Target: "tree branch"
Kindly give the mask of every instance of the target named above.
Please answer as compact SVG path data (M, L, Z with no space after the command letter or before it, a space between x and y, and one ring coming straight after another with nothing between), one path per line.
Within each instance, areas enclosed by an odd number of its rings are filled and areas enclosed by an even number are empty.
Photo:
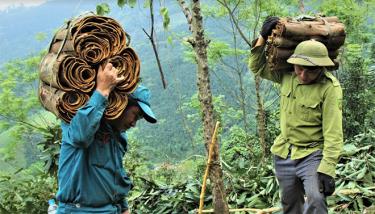
M0 114L0 116L6 119L14 122L17 123L25 125L35 129L38 130L41 128L37 126L32 124L20 119L12 118L4 114Z
M187 3L183 0L177 0L177 1L182 9L183 12L187 20L189 28L189 32L190 30L192 33L192 16L190 10L186 4Z
M193 48L195 47L196 43L193 37L185 37L184 40L185 41L190 44Z
M251 42L245 35L241 29L239 25L237 20L236 20L234 16L234 12L238 6L239 2L237 4L233 10L233 11L230 9L226 1L227 0L217 0L217 2L218 2L224 6L227 10L237 30L240 34L244 41L251 47Z
M151 30L150 34L147 33L145 29L143 29L143 30L149 39L150 39L153 49L159 70L163 86L164 89L166 89L166 82L162 68L159 57L157 49L155 44L154 37L154 21L153 4L153 0L150 0L150 5L151 23Z
M256 37L256 32L259 20L260 20L260 16L261 4L260 0L256 0L255 3L255 11L256 11L254 16L255 18L255 25L253 29L253 36L252 40L254 40Z

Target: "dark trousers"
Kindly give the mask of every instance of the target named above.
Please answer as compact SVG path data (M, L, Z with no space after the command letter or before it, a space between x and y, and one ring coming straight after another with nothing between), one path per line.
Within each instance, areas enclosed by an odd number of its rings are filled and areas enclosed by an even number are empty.
M311 154L304 158L295 160L290 160L290 153L286 159L284 159L278 156L275 156L275 162L276 176L279 182L282 194L281 199L284 214L323 214L327 213L327 205L325 196L319 190L318 177L317 170L322 158L322 151L320 150ZM306 196L306 201L304 200L304 196Z

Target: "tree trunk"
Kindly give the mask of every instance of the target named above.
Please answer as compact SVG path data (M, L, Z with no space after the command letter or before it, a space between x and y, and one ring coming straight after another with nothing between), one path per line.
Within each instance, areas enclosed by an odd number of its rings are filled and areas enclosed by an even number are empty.
M197 77L198 93L199 99L203 113L203 118L204 138L206 149L208 150L211 140L215 124L214 117L214 111L210 86L209 69L208 64L207 51L208 41L205 39L204 34L203 19L201 14L200 1L198 0L192 0L191 9L191 14L183 0L178 0L179 3L188 21L191 25L190 28L193 34L193 38L190 42L194 49L196 55L197 69ZM214 213L220 213L228 214L229 210L226 199L226 193L222 179L223 175L220 163L219 154L219 148L217 143L214 147L212 157L212 163L210 170L209 177L213 185L213 199Z
M305 9L303 0L299 0L298 5L299 3L299 10L301 14L304 14L305 13Z
M244 128L246 132L247 134L249 130L247 118L246 103L246 101L245 96L246 98L245 91L243 81L243 77L241 71L238 71L239 82L240 98L240 106L242 111L242 115L244 123Z
M258 76L254 76L256 92L257 102L258 107L257 110L257 128L259 136L260 143L262 148L262 161L264 160L264 156L265 156L267 152L266 148L265 133L265 112L264 108L263 101L260 94L260 77Z
M203 19L201 15L200 0L192 0L192 28L195 44L194 48L198 67L198 71L197 75L198 81L198 86L199 100L201 104L203 115L204 136L206 148L209 148L214 127L214 116L212 99L212 95L210 87L209 68L208 69L207 49L208 43L204 38ZM210 170L210 179L213 184L213 200L215 213L229 213L229 209L226 200L226 194L222 178L223 174L220 164L218 144L215 144L212 157L213 163Z

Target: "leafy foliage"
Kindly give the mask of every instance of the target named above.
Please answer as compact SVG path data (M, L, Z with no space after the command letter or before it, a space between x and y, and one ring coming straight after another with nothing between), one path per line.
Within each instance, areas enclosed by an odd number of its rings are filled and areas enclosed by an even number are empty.
M237 126L233 126L229 131L230 135L223 139L222 154L222 159L226 164L224 165L229 172L234 173L238 173L238 175L244 174L248 170L251 165L256 165L261 157L262 152L260 146L258 138L255 136L247 133L241 128ZM237 164L239 165L232 165Z
M38 143L38 144L41 148L40 160L44 162L44 168L45 172L49 173L52 177L57 178L58 164L59 155L60 151L62 134L61 131L60 123L57 122L59 121L55 121L45 127L38 127L38 133L42 135Z
M256 162L259 157L249 155L244 148L248 146L255 147L252 154L260 156L261 154L257 139L248 135L238 127L231 129L230 137L224 140L222 148L222 160L228 197L228 202L231 208L257 208L262 209L272 207L280 207L278 185L273 171L273 167L271 162L272 158L268 157L267 163L260 164ZM375 177L374 171L375 155L375 150L372 143L375 139L375 131L373 129L368 133L364 133L356 136L352 141L346 142L343 155L337 168L336 193L332 196L328 197L329 213L350 213L362 211L369 208L374 202L375 187L373 186ZM175 170L178 165L171 165L167 168L161 168L153 170L152 172L164 176L157 176L152 178L145 176L138 177L140 186L132 193L130 201L133 209L140 213L194 213L198 205L204 167L204 162L199 162L200 167L194 172L184 178L178 177L179 173ZM208 182L205 200L205 208L210 208L212 197L210 191L210 182ZM164 182L160 180L168 180L168 182Z
M129 200L133 210L135 210L139 213L193 213L199 204L199 197L201 189L202 177L205 167L205 160L201 157L196 156L175 165L165 163L159 167L153 169L146 173L138 173L135 180L136 186L133 190ZM229 203L232 208L252 207L265 208L273 204L277 203L278 195L276 181L270 164L258 165L256 161L260 153L260 148L255 137L247 134L240 127L235 127L230 130L230 137L223 139L223 164ZM206 191L205 204L208 209L212 201L212 195L210 191L211 186L209 181ZM250 147L254 147L254 156L250 155L246 150Z
M0 72L0 99L2 103L0 106L0 131L3 134L8 133L8 138L4 139L1 146L0 152L5 159L4 160L10 160L23 159L19 155L25 141L25 137L29 136L28 132L33 129L32 119L41 108L36 94L37 90L37 86L38 66L41 59L41 54L23 59L16 60L6 63ZM26 167L23 163L22 167Z
M192 211L199 206L200 183L196 180L187 180L179 184L169 185L163 185L159 184L154 181L144 179L143 181L142 192L134 193L130 200L132 201L132 209L137 211L137 213L158 213L156 214L169 213L173 214L182 213L193 213ZM212 197L208 197L205 202L209 203L212 199Z
M331 206L331 211L343 213L347 212L348 210L357 211L363 211L367 207L369 207L375 203L375 188L374 184L375 178L375 148L373 144L375 137L375 130L371 128L368 132L360 134L354 137L354 139L347 142L344 147L344 152L336 170L337 174L336 185L336 194L334 197L330 197L328 202Z
M371 93L370 94L368 90L375 81L375 77L369 74L368 69L368 62L363 56L363 51L362 47L358 44L351 44L347 45L346 60L344 71L340 79L344 87L344 101L343 105L344 125L345 134L348 139L364 131L366 126L362 126L365 124L365 118L368 118L369 111L375 107L375 103Z
M270 161L273 158L268 158L264 163L258 161L262 159L262 149L260 145L258 137L247 133L242 128L234 126L230 130L230 134L227 139L223 139L223 147L222 152L224 173L226 178L227 186L229 192L229 203L235 208L242 208L246 207L255 208L267 208L275 205L278 201L278 190L275 178Z
M59 143L61 139L59 124L55 117L42 111L36 95L37 89L37 70L41 57L37 55L25 59L12 61L5 65L5 71L0 73L0 98L5 101L0 107L1 126L0 130L3 137L7 136L7 138L2 138L0 153L3 154L3 161L11 166L7 169L3 168L0 172L0 207L3 213L45 213L47 209L48 205L47 201L52 197L57 187L56 180L57 164L59 149ZM42 155L41 159L27 159L29 154ZM38 141L40 143L43 150L39 152L37 148ZM42 171L43 162L47 171ZM22 163L18 160L24 159ZM50 177L46 172L50 172ZM15 170L21 167L23 167L19 170Z
M2 101L2 105L0 105L0 132L20 122L26 122L27 118L40 107L38 99L35 93L37 90L37 84L36 80L38 75L38 66L41 59L41 54L36 56L32 56L25 59L11 61L5 64L3 68L0 71L0 100Z
M30 213L41 214L46 213L48 206L48 200L54 197L52 193L56 192L57 188L57 184L55 179L45 174L41 167L42 166L35 165L27 170L21 170L13 174L9 175L0 175L0 213Z
M280 110L278 108L274 110L266 110L266 121L267 137L266 135L267 150L270 151L270 148L273 143L274 139L278 136L280 132L279 117L279 112Z

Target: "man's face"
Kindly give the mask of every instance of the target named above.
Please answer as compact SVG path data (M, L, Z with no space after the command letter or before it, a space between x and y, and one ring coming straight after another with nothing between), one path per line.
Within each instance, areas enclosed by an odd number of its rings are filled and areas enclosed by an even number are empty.
M317 79L321 72L322 68L323 67L317 66L308 66L294 65L294 69L297 76L301 84L310 84L314 82Z
M143 118L143 112L140 108L139 106L128 106L121 115L120 117L112 121L111 122L112 126L116 129L121 132L126 131L131 128L136 126L136 124L138 120Z

